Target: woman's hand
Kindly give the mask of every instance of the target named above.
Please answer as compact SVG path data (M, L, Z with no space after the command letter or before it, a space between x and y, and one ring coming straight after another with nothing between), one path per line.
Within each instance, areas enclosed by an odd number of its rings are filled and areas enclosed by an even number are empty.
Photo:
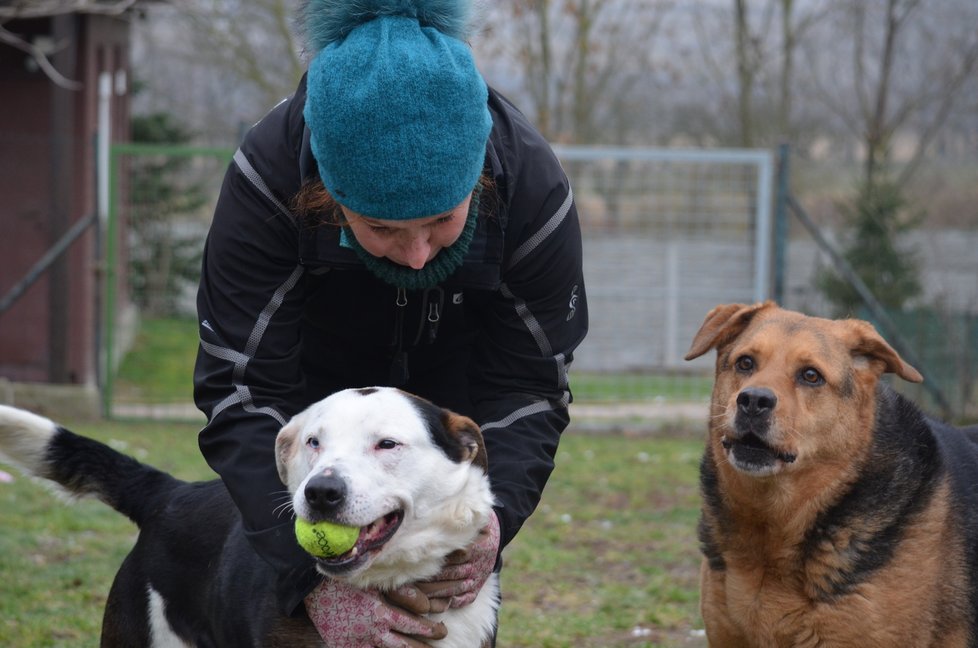
M358 589L340 581L325 578L305 599L306 611L327 646L331 648L425 648L429 646L425 641L444 638L447 633L444 624L434 622L422 616L431 610L427 597L416 588L409 586L384 594L375 591Z
M449 555L441 572L430 581L416 584L429 600L431 612L440 612L446 609L466 606L473 602L493 571L498 557L500 534L499 524L496 514L493 512L487 525L483 528L475 541L465 549L456 551Z

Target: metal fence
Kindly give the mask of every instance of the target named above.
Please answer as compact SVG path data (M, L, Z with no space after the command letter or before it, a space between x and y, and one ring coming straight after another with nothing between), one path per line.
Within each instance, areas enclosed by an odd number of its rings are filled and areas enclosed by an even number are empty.
M846 315L870 321L899 353L924 376L923 384L910 384L888 376L896 388L914 399L932 414L953 419L978 419L978 232L973 228L922 228L905 234L895 242L903 254L910 255L918 265L922 294L899 310L884 307L842 258L837 233L818 226L801 203L792 196L785 196L792 217L784 216L783 239L778 246L779 257L788 260L779 276L781 289L776 291L777 299L788 307L815 315L834 317L837 309L818 288L818 277L827 271L843 276L861 295L862 305Z
M592 330L576 356L572 376L577 405L616 403L612 417L647 418L652 408L669 407L674 412L701 412L709 392L709 360L688 364L681 359L708 308L722 301L754 301L768 297L771 237L772 156L766 151L699 151L560 147L556 151L572 180L584 232L585 266ZM118 415L170 412L187 414L188 408L131 386L129 379L116 380L116 370L138 353L138 331L155 318L191 318L194 277L185 272L199 256L217 188L230 151L128 145L113 148L112 227L125 223L124 246L108 248L109 267L124 267L107 298L109 311L133 312L133 317L111 318L107 339L106 411ZM679 404L696 406L691 410L674 409ZM199 195L202 199L187 201L188 194ZM187 321L188 337L196 329ZM608 416L606 408L594 416Z
M771 241L772 156L767 151L606 148L557 148L557 153L571 178L583 230L585 271L591 326L588 337L576 354L571 376L578 418L597 425L634 426L679 419L705 420L712 362L706 356L688 364L682 359L706 312L718 303L761 300L769 297Z
M112 146L109 164L109 201L106 250L105 326L100 365L103 412L110 417L198 418L202 415L192 406L192 370L197 341L194 298L205 238L232 149L140 144L120 144Z
M794 227L777 251L772 212L775 181L774 155L768 151L556 147L556 152L572 181L584 236L584 260L591 321L590 334L576 354L571 374L576 421L601 425L644 425L652 421L691 419L702 425L711 386L712 360L709 356L685 363L682 358L707 311L719 303L752 302L772 297L772 258L787 259L785 305L826 316L828 307L813 296L813 277L827 257ZM120 250L117 305L130 305L138 317L107 320L118 323L108 335L107 412L129 415L194 412L189 405L191 365L186 367L186 386L172 399L147 403L146 390L131 389L126 379L115 385L116 367L125 367L140 350L136 333L157 318L184 321L187 348L197 348L192 298L197 277L186 272L198 257L230 150L165 149L158 147L117 147L112 154L118 174L112 196L126 196L115 208L111 220L128 224L126 243ZM961 351L948 351L951 337L967 348L977 347L974 321L951 316L901 324L927 327L907 334L911 343L927 349L930 365L960 365ZM975 379L961 380L959 368L947 381L954 384L956 413L963 413L973 399ZM154 203L154 186L162 192L163 206ZM978 257L974 266L964 270L978 277ZM939 257L925 268L933 276ZM180 197L195 196L180 210ZM183 160L180 164L165 166L167 159ZM157 177L148 183L146 173Z

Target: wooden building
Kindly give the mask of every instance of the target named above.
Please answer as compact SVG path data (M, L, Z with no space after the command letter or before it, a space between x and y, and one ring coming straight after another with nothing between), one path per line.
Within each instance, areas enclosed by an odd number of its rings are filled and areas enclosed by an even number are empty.
M108 106L110 141L128 140L130 25L139 0L9 0L0 5L0 400L43 410L53 409L60 395L69 394L81 415L98 411L99 358L102 282L101 249L105 245L99 228L96 167L100 96L98 79L103 78L103 106ZM40 385L61 387L39 391Z

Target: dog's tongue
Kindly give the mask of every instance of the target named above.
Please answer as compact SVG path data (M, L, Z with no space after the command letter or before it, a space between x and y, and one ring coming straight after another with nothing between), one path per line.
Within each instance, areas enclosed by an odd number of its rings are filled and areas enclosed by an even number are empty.
M397 515L393 513L385 516L362 528L357 544L363 544L368 546L379 541L387 540L388 531L392 525L396 524L397 519Z
M358 554L382 545L389 540L399 523L400 519L400 513L395 512L386 515L368 525L361 528L359 536L355 545L347 554L353 553Z

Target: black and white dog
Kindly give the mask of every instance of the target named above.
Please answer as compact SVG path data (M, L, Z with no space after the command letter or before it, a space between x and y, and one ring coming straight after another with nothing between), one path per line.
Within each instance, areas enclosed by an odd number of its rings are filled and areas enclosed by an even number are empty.
M242 646L242 627L254 646L323 646L309 619L285 618L278 613L274 598L274 573L245 540L236 508L221 481L186 483L27 411L0 405L0 451L28 473L56 483L74 495L93 495L133 520L140 528L138 541L118 572L108 598L103 621L102 647L165 647ZM369 388L337 392L294 417L279 433L275 448L278 471L291 496L294 512L304 517L322 517L305 498L306 488L328 473L341 497L326 516L337 522L362 528L356 549L332 560L316 560L320 572L360 587L387 590L435 576L449 553L469 545L488 521L493 501L486 472L486 455L478 426L471 420L394 388ZM448 637L432 644L440 648L475 648L487 641L494 631L499 600L498 577L494 574L471 605L432 616L446 625Z

